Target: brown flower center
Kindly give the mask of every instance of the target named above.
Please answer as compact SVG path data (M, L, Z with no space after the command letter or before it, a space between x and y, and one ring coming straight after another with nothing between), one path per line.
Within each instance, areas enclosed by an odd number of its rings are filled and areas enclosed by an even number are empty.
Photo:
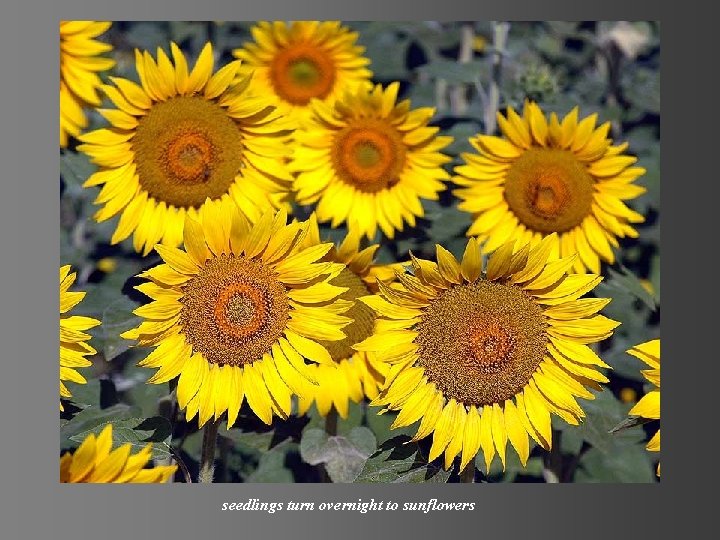
M335 65L327 52L315 45L308 43L294 43L278 51L275 55L270 66L269 74L270 80L277 94L285 100L293 104L305 105L313 98L324 99L331 91L335 81Z
M180 207L199 207L207 198L216 199L227 193L243 165L243 149L241 133L234 122L218 104L199 97L189 96L180 96L154 104L148 114L140 119L132 144L140 183L150 196L169 205Z
M400 136L394 128L382 119L356 119L347 127L337 133L332 150L332 160L337 174L347 183L362 191L369 192L376 192L394 185L398 182L405 163L405 146Z
M275 272L258 260L223 255L206 261L200 272L183 286L182 309L180 315L180 325L187 342L192 345L194 352L201 352L208 362L220 365L228 364L239 366L251 363L262 358L282 334L287 323L289 306L285 287L277 280Z
M513 163L508 171L505 186L505 197L510 208L522 223L532 230L544 233L563 232L571 229L580 224L590 212L593 195L593 180L583 164L578 161L571 152L563 150L534 148L526 151Z
M482 280L472 284L457 286L446 291L436 298L426 310L416 328L419 333L415 341L418 345L419 363L424 369L429 381L435 383L446 398L454 398L462 404L479 406L502 402L520 392L528 382L545 355L547 339L545 331L546 324L540 307L521 288Z

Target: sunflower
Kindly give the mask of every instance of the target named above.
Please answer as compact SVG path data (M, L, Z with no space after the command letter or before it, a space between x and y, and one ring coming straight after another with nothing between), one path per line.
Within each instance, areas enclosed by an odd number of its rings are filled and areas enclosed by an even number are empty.
M93 363L84 357L96 354L96 350L86 342L92 337L84 331L99 325L100 321L93 318L82 316L70 316L64 315L81 301L85 296L86 292L70 292L69 290L76 278L76 273L70 273L70 264L60 267L59 278L60 302L60 321L59 325L60 341L60 397L65 399L73 396L62 381L70 381L81 384L86 384L86 379L75 368L90 367ZM60 411L64 410L62 403L60 403Z
M355 229L351 229L339 245L330 249L324 260L340 263L345 267L338 275L329 281L331 285L346 288L339 298L352 302L352 307L344 314L353 321L342 329L347 338L337 341L321 341L334 361L334 365L316 364L308 366L317 381L317 385L306 384L306 390L299 396L299 414L305 414L314 401L320 415L327 416L333 406L342 418L347 418L349 401L359 403L365 396L373 400L377 395L387 369L386 364L377 361L372 353L354 350L351 346L364 340L372 334L375 320L375 312L357 299L377 291L376 280L389 281L394 275L391 266L373 264L374 255L380 245L374 244L360 250L360 236ZM318 227L313 223L309 228L306 239L311 245L320 243Z
M114 59L98 56L113 49L110 44L93 39L109 29L112 22L84 21L61 21L59 26L60 40L60 148L67 148L69 136L77 137L88 124L83 108L90 106L99 106L101 102L97 90L103 84L97 73L112 68L115 64Z
M641 398L639 402L629 411L629 415L655 420L660 420L660 339L656 339L635 346L626 352L636 357L652 368L642 371L643 376L657 388L652 390ZM660 428L647 444L648 451L660 451ZM660 465L658 464L657 471L657 475L660 476Z
M79 150L88 154L101 168L87 179L85 186L104 185L95 202L104 205L95 215L96 221L104 221L123 211L110 243L118 243L133 233L134 249L147 255L156 243L176 248L181 242L186 214L195 219L207 199L230 203L234 201L252 222L268 208L277 208L288 194L292 178L284 167L286 124L269 97L248 95L249 77L236 78L241 61L231 62L213 74L213 51L210 42L204 46L193 69L189 73L185 57L176 44L171 43L172 63L162 49L158 48L156 62L148 52L135 51L137 69L142 86L121 78L111 78L113 84L100 87L117 108L98 110L111 123L109 128L96 130L81 136Z
M597 314L610 300L580 297L603 279L595 274L567 274L576 256L553 260L549 258L556 236L550 235L533 248L527 245L513 255L513 242L505 244L491 255L483 272L478 241L471 238L459 263L450 252L437 245L437 263L411 256L411 273L397 273L398 287L389 287L379 282L380 293L360 299L379 313L374 335L354 347L358 350L372 352L390 365L382 391L372 404L400 411L391 427L404 427L421 420L414 441L433 433L430 461L444 453L446 470L461 452L461 471L482 448L487 469L497 451L504 468L508 439L525 466L529 453L528 435L546 450L551 448L551 413L576 426L585 414L575 398L594 399L588 388L600 389L599 384L608 380L597 368L608 366L586 345L609 337L619 323Z
M315 382L303 359L332 364L332 357L322 342L345 339L342 328L352 321L341 315L353 305L337 297L348 289L328 283L342 271L344 265L320 261L333 246L329 243L309 245L303 241L311 221L286 224L287 212L265 213L252 227L239 211L225 209L219 202L209 202L200 209L199 222L187 215L184 230L184 250L157 244L156 249L165 262L141 274L150 280L136 288L154 300L134 311L146 320L122 336L156 348L138 365L159 369L147 382L161 384L177 377L177 399L189 422L198 413L201 428L212 416L217 421L227 410L228 428L234 425L244 398L254 412L264 423L271 424L273 413L285 419L291 413L291 394L301 394L306 381Z
M255 41L233 51L233 55L245 62L241 74L253 72L252 89L262 95L271 95L287 106L293 118L300 120L310 112L310 101L314 98L329 102L339 97L345 89L370 80L372 73L366 67L371 61L363 56L364 48L355 44L359 35L337 21L295 21L289 24L282 21L267 22L263 21L254 26L251 31Z
M632 182L646 172L644 168L632 166L638 158L624 154L628 143L613 146L609 137L610 121L596 127L597 113L578 121L578 107L574 109L561 121L554 112L548 121L537 104L526 100L522 118L509 106L505 117L498 113L498 122L504 137L479 135L470 141L480 154L462 154L466 164L456 167L454 182L463 187L453 192L463 201L457 207L474 215L474 222L466 233L485 243L483 250L490 253L509 240L516 240L536 246L544 236L557 232L552 248L553 255L565 257L577 252L574 271L600 273L600 259L612 264L615 260L613 249L618 247L618 238L639 236L631 224L644 222L643 216L627 207L623 201L635 198L646 191Z
M393 238L396 230L402 231L405 222L414 227L416 217L424 216L420 198L437 200L439 192L445 189L444 180L450 177L441 166L451 159L439 151L452 141L452 137L437 135L439 128L426 126L435 109L427 107L410 110L409 99L396 103L400 83L395 82L383 90L382 85L364 85L346 94L332 106L319 101L312 102L313 115L304 128L296 132L297 144L290 167L297 175L294 187L298 204L317 204L316 211L320 222L330 221L334 228L345 221L370 239L374 238L378 225L388 238Z
M177 469L176 465L160 466L149 469L142 468L151 460L152 443L148 444L139 452L131 456L132 443L127 443L111 451L112 447L112 424L107 424L98 436L92 433L88 435L74 453L65 453L60 459L60 483L164 483L172 476Z

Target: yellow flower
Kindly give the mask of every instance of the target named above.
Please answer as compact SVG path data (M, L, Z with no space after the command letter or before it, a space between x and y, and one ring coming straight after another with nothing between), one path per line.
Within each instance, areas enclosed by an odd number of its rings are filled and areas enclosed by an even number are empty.
M294 119L298 121L310 112L309 102L314 98L329 102L339 97L345 90L370 79L372 74L366 67L371 61L363 56L364 48L355 44L358 34L345 27L338 21L295 21L289 24L282 21L267 22L263 21L252 27L252 33L255 41L233 51L234 56L245 61L241 73L254 73L250 89L262 95L272 95L286 106Z
M114 60L99 55L112 50L112 45L93 39L109 29L112 22L84 21L61 21L59 26L60 38L60 148L67 148L69 136L77 137L88 124L84 108L90 106L98 106L101 102L97 92L102 83L97 73L112 68L115 64Z
M629 415L636 416L654 420L660 420L660 339L656 339L635 346L627 351L630 354L641 360L652 369L642 370L643 376L656 387L642 397L638 403L629 411ZM648 451L660 451L660 428L647 444ZM658 464L657 471L657 475L660 476L660 465Z
M136 288L154 300L134 311L146 321L122 336L156 348L138 365L160 369L147 381L156 385L178 377L177 400L188 421L199 414L199 426L228 412L228 428L234 424L244 399L263 422L270 424L274 414L286 419L291 411L291 394L302 394L306 381L314 382L312 372L306 368L305 359L320 363L333 364L332 356L321 342L345 339L342 328L351 320L341 315L353 305L337 297L348 290L328 283L342 271L343 265L321 261L333 244L304 242L309 222L287 222L286 212L266 213L251 227L240 212L219 202L208 202L201 208L198 221L187 216L184 231L184 250L158 245L156 249L165 262L141 274L150 280Z
M388 238L393 238L396 230L402 231L405 222L414 227L416 217L424 216L420 198L437 200L439 192L445 189L444 180L450 177L441 166L451 159L439 151L452 141L451 137L437 135L439 128L426 126L435 109L428 107L411 110L409 99L396 103L400 83L392 83L384 91L381 85L363 85L331 106L319 101L312 102L313 115L303 129L296 132L297 145L290 168L298 174L294 185L298 204L317 204L316 211L320 222L330 221L333 228L345 222L370 239L374 238L378 225Z
M509 106L505 117L498 113L498 122L504 137L479 135L470 141L480 154L462 154L466 164L455 168L454 182L463 187L453 192L463 201L457 207L473 214L474 221L467 233L485 243L483 250L490 253L507 241L516 240L536 246L541 239L553 233L558 233L552 245L553 256L566 256L577 253L574 270L600 273L600 259L612 264L615 260L614 248L619 246L617 238L639 236L631 224L644 222L643 216L627 207L623 201L635 198L646 191L632 182L646 172L644 168L632 166L638 159L624 154L628 143L613 146L609 137L610 121L596 128L597 113L578 121L578 107L574 108L561 122L553 112L548 122L537 104L526 101L522 118Z
M110 78L114 84L100 87L117 108L98 110L111 123L109 128L96 130L79 137L84 143L77 148L88 154L101 168L85 182L85 186L104 185L95 202L104 205L94 216L98 222L122 213L110 243L118 243L133 234L134 249L147 255L157 243L176 248L182 241L185 215L195 219L206 200L234 201L251 221L257 220L265 210L279 207L288 195L292 178L284 167L286 124L267 95L250 96L247 91L249 77L236 79L241 61L231 62L213 74L214 58L211 44L205 44L193 69L189 71L185 57L177 45L171 42L172 62L161 48L157 50L157 63L148 52L135 51L141 86L123 78Z
M93 434L88 435L74 453L65 453L60 459L60 482L65 483L164 483L172 476L177 469L176 465L155 467L151 469L142 468L151 460L152 443L147 444L138 454L131 455L132 443L127 443L112 451L112 424L107 424L97 437Z
M593 274L567 274L574 261L574 256L553 260L549 258L555 235L550 235L532 249L527 245L513 255L513 243L507 243L491 255L483 271L478 241L470 238L461 262L438 244L437 263L411 257L412 274L397 273L398 286L391 287L379 284L380 294L361 298L379 314L374 335L356 346L356 350L371 351L390 365L384 388L372 404L400 411L392 427L403 427L421 421L414 440L433 434L430 461L445 453L444 467L448 469L457 455L461 453L461 471L481 449L488 469L496 451L504 467L508 439L525 465L529 454L529 436L545 449L552 447L551 413L576 426L585 415L576 398L594 399L587 387L598 389L607 379L597 368L608 366L586 345L609 337L618 323L596 313L610 301L602 298L579 298L594 288L603 278Z
M333 245L324 260L340 263L346 267L328 283L348 289L338 297L351 303L352 307L344 314L353 321L342 329L347 338L337 341L321 341L334 361L334 365L316 364L309 366L318 385L306 384L306 390L299 397L299 414L305 414L314 401L320 415L326 416L334 406L342 418L347 418L349 401L359 403L365 396L373 400L377 395L387 369L386 364L377 361L372 353L354 350L352 346L372 335L375 318L375 312L357 299L377 291L376 280L390 280L395 274L388 265L373 264L373 257L380 245L374 244L360 250L360 235L352 228L337 248ZM309 228L306 241L316 245L320 242L318 227L313 223Z
M99 325L100 321L89 317L81 316L69 316L65 314L78 304L85 296L86 292L70 292L69 290L76 278L76 273L70 273L70 264L60 267L59 278L60 308L60 321L59 325L60 343L60 397L65 399L73 396L62 381L70 381L81 384L86 384L86 379L75 368L90 367L93 363L84 357L96 354L96 350L86 342L92 337L84 331ZM60 411L64 410L62 403L60 403Z

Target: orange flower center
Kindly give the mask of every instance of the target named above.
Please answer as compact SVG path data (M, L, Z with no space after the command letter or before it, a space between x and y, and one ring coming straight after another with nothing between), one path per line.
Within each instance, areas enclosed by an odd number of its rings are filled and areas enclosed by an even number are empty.
M202 353L208 362L220 365L245 365L261 359L282 334L288 319L289 304L285 288L277 279L274 271L258 260L241 257L223 255L212 259L208 259L201 271L183 286L182 308L179 322L187 342L192 345L193 351Z
M188 96L179 96L153 105L149 112L139 120L137 130L131 142L140 184L155 199L181 208L198 207L208 198L217 199L226 194L244 165L243 160L244 150L241 133L235 123L218 104L200 97Z
M505 186L505 198L510 208L522 223L531 230L546 233L567 231L581 224L584 218L590 214L593 197L593 180L583 164L578 161L571 152L563 150L534 148L525 152L513 163L508 171Z
M328 53L321 48L310 43L293 43L277 52L270 65L269 76L276 93L285 100L295 105L305 105L313 98L324 99L331 91L335 81L335 65Z
M168 170L179 182L198 183L204 181L205 177L209 172L213 161L214 148L202 133L188 132L169 142L166 152L166 161Z
M347 183L364 192L376 192L394 186L398 182L405 163L405 147L400 136L394 128L383 120L365 118L355 120L336 135L332 151L332 159L337 174Z
M545 330L546 324L540 307L520 287L481 280L472 284L456 286L442 293L425 310L417 326L418 362L424 369L429 382L434 383L447 399L454 398L460 403L478 406L500 403L521 391L530 379L546 353L547 339Z

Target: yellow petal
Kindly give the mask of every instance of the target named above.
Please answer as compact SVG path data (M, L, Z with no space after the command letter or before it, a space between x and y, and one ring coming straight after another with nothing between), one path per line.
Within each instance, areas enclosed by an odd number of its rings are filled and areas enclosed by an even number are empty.
M538 246L529 251L527 264L524 269L516 273L513 277L514 283L523 283L534 278L543 270L548 259L551 253L552 247L557 238L556 232L544 237Z
M549 451L552 441L552 431L550 414L542 399L532 385L527 384L523 391L523 399L526 413L531 424L537 431L541 438L540 444Z
M492 416L491 431L492 429L492 437L503 467L503 472L505 469L505 458L507 442L507 433L505 427L505 416L503 410L498 403L494 403L492 406L493 411Z
M426 411L422 418L420 425L412 440L417 441L427 436L433 431L438 420L443 410L443 403L444 399L442 395L439 391L436 391L435 395L431 398Z
M244 366L242 376L244 392L250 407L253 411L265 424L270 425L272 421L272 406L268 392L259 370L255 364Z
M186 92L190 93L201 91L208 81L212 73L214 65L214 59L211 42L207 42L202 49L193 69L188 78L187 83Z
M651 419L656 419L660 418L660 390L652 390L640 399L640 401L629 411L628 415L639 416Z
M202 386L203 382L208 371L208 362L204 359L200 353L193 353L184 366L177 385L177 396L179 408L185 408L189 402L197 393Z
M445 450L444 469L449 469L454 459L460 452L463 446L464 432L464 427L466 422L467 414L464 404L456 403L456 410L455 419L451 428L452 436Z
M489 258L486 273L487 279L494 281L501 277L503 277L510 268L514 246L515 242L507 242L493 252Z
M539 106L535 102L530 102L528 105L529 118L528 119L533 137L536 142L542 146L546 145L548 130L548 125L546 119Z
M441 414L436 423L433 435L433 442L429 454L428 461L432 461L438 457L445 449L452 437L454 428L457 421L458 411L456 406L457 402L452 398L445 406Z
M187 253L176 248L157 244L156 249L158 253L171 268L186 275L193 275L198 273L198 266L193 261Z
M490 406L484 406L480 418L480 445L483 449L484 459L486 467L486 473L488 473L495 453L495 448L492 436L493 408Z
M461 271L464 278L469 282L475 282L480 275L482 268L482 261L479 246L477 240L471 237L468 242L464 253L461 265Z
M529 445L528 436L514 403L509 399L504 402L505 426L509 440L517 453L523 466L526 466L529 455Z
M470 405L466 418L463 433L463 442L460 467L459 470L463 471L470 461L474 459L480 447L480 416L476 407Z
M332 364L333 362L332 358L325 347L318 343L307 338L301 336L287 329L285 331L285 335L291 346L303 356L308 359L321 364Z
M454 256L446 249L438 244L436 246L436 250L438 265L440 272L445 279L453 283L460 284L462 281L460 273L460 266Z
M199 266L204 264L209 254L206 243L205 238L201 224L188 216L185 220L183 235L184 239L184 246L191 259Z

